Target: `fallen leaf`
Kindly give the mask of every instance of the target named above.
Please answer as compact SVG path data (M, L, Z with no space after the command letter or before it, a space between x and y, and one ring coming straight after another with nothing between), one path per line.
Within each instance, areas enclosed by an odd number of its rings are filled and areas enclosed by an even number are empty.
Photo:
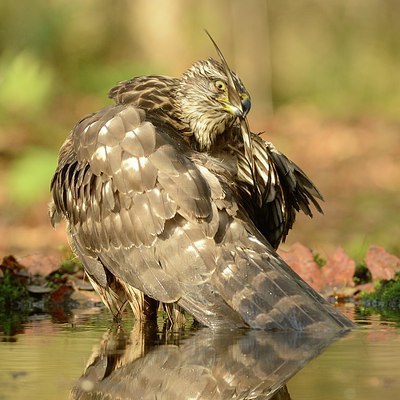
M29 278L29 274L24 265L20 264L14 256L10 255L5 257L4 257L2 262L0 266L0 270L2 270L3 274L6 270L7 271L13 276L18 278L19 279L27 279Z
M1 264L1 269L5 270L6 269L12 271L16 271L23 270L24 268L24 266L20 264L17 260L13 255L9 255L4 257Z
M328 260L326 264L322 269L322 275L325 282L325 286L331 288L350 287L354 287L353 277L355 272L356 266L355 262L346 254L343 248L339 247L332 256Z
M52 293L51 292L50 298L53 304L67 303L69 300L71 293L72 295L73 290L70 286L64 285L62 286L61 286Z
M324 287L324 283L320 269L314 260L313 254L310 249L297 242L290 247L288 251L282 250L278 250L279 255L283 258L286 263L312 287L316 290L319 291Z
M60 267L61 257L56 255L50 255L35 254L19 258L18 257L18 262L26 267L31 275L37 275L46 276L55 271Z
M396 273L400 271L400 259L392 254L387 253L383 247L379 246L371 245L369 248L365 257L365 261L368 268L371 273L373 282L377 280L389 280L394 279Z

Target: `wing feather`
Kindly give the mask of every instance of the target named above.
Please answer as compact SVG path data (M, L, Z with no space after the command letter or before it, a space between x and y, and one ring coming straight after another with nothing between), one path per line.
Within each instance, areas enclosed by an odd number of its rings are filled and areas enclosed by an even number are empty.
M171 302L178 300L182 293L181 284L189 281L193 282L206 280L215 268L215 245L212 235L217 230L216 207L211 204L211 191L208 183L192 160L185 153L185 146L172 140L166 132L146 120L146 113L130 105L120 105L103 110L79 122L72 133L71 140L77 158L72 164L68 158L60 160L53 186L53 193L56 205L70 220L71 239L75 246L91 255L96 254L100 261L114 276L160 301ZM183 252L178 253L173 249L176 238L181 239L180 245ZM169 242L165 226L169 220L169 227L176 226L171 230ZM59 186L63 178L61 191ZM208 221L213 221L209 228Z
M247 204L249 213L253 221L275 249L284 240L295 221L297 211L301 211L312 218L311 204L319 212L323 212L317 200L322 200L322 196L308 177L298 166L284 155L276 150L272 144L263 140L259 135L251 134L251 142L254 165L254 172L241 148L232 148L237 157L237 166L238 186L241 193L243 203Z
M217 252L215 242L213 237L207 237L201 225L196 222L191 222L180 216L167 224L156 246L156 254L166 272L175 277L182 283L187 283L196 284L207 281L216 268Z

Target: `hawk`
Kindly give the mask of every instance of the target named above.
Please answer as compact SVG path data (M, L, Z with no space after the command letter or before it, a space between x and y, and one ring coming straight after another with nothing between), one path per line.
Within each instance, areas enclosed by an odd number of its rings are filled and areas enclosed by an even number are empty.
M259 136L250 132L246 117L250 107L250 96L237 74L231 71L222 54L214 43L221 60L209 59L196 62L178 78L154 75L137 77L120 83L108 93L115 103L80 120L61 147L57 168L51 183L53 201L49 209L53 226L63 217L67 220L70 245L80 259L92 284L114 316L118 318L128 302L138 320L153 312L158 302L166 304L172 318L179 316L182 309L193 315L199 322L213 328L247 327L265 329L341 329L350 327L351 323L331 306L299 277L274 251L291 228L299 210L311 216L311 204L320 212L318 201L322 196L301 169Z

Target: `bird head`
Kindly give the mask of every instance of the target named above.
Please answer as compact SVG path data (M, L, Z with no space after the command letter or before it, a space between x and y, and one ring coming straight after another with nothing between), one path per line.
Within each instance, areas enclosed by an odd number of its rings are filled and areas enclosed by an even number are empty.
M224 58L219 52L222 57L220 62L210 58L207 60L195 62L183 75L177 92L177 96L182 119L187 122L192 130L199 145L202 150L209 150L213 143L217 135L221 134L235 122L239 118L245 118L250 109L251 103L249 94L238 76L229 69Z

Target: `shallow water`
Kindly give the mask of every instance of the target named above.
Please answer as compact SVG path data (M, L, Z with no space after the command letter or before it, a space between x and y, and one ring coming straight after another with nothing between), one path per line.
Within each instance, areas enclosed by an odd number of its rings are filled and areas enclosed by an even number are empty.
M206 329L193 329L178 333L159 333L160 327L140 327L129 320L120 328L111 323L110 315L103 309L78 310L65 322L55 322L56 318L44 315L33 317L13 332L4 326L0 341L0 400L33 399L110 399L114 398L139 399L237 399L244 398L267 399L287 381L288 394L284 389L277 395L279 399L336 399L373 399L396 400L400 398L400 320L396 316L362 315L351 307L345 310L356 319L360 328L338 339L322 334L307 335L293 333L248 331L213 333Z

